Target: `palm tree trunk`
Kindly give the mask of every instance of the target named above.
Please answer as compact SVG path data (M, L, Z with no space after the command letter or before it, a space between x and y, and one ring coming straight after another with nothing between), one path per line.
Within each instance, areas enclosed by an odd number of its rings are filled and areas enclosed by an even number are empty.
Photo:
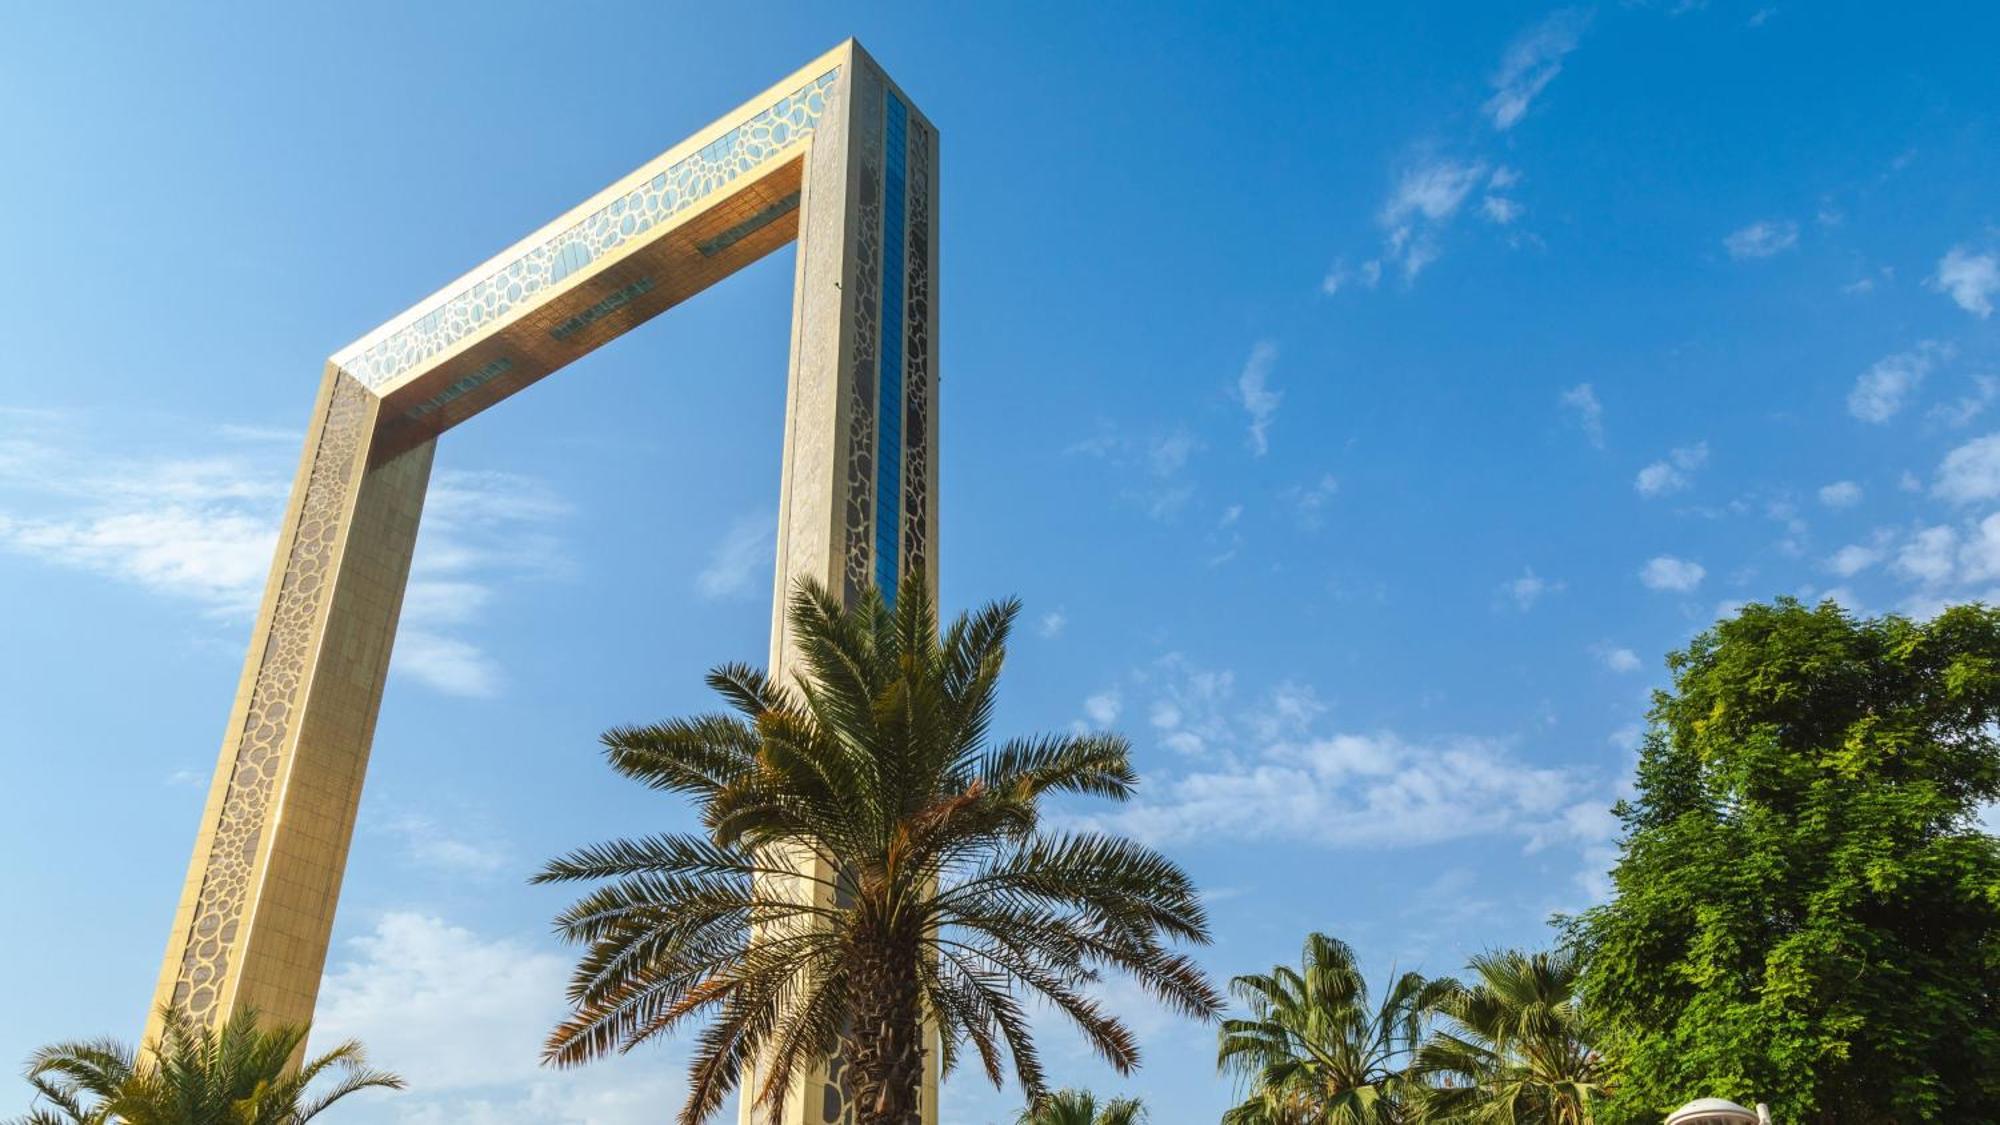
M873 939L864 933L857 942L858 963L853 979L853 1025L841 1048L852 1083L856 1125L922 1125L920 1100L923 1064L922 1022L917 968L921 954L918 940L887 934Z

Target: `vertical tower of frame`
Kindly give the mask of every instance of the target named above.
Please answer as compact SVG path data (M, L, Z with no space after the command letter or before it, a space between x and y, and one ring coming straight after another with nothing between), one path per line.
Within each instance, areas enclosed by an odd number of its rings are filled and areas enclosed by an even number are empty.
M797 258L790 381L770 664L782 678L795 661L784 608L794 577L809 574L852 600L873 584L892 597L904 576L917 576L937 590L937 309L936 302L938 134L902 91L857 46L835 107L819 124L804 179ZM805 1079L785 1108L786 1125L835 1125L853 1120L836 1060ZM928 1053L925 1120L936 1121L937 1052ZM800 881L797 894L825 893L828 871L814 870L817 882ZM746 1125L755 1119L746 1096L741 1112Z

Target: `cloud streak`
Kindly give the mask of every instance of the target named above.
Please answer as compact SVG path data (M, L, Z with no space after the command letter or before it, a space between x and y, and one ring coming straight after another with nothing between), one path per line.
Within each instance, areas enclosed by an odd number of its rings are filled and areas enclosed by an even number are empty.
M1277 357L1277 346L1269 341L1260 341L1254 347L1239 374L1236 385L1236 396L1248 417L1249 444L1255 456L1262 457L1269 451L1269 429L1276 417L1282 398L1282 394L1270 387L1270 375Z
M1965 443L1949 451L1940 464L1932 492L1939 498L1955 504L1965 504L2000 499L2000 433L1994 433Z
M1707 461L1709 452L1705 441L1671 450L1666 458L1650 463L1639 471L1634 480L1635 490L1643 497L1651 499L1686 490L1692 485L1694 475Z
M1797 224L1790 220L1761 220L1747 225L1727 235L1722 242L1730 258L1737 260L1758 260L1772 257L1796 247L1799 235Z
M712 550L708 563L696 576L695 587L701 598L712 600L739 597L756 589L768 587L774 565L776 518L769 511L739 516Z
M1482 108L1495 130L1510 130L1526 116L1533 102L1561 72L1564 58L1575 49L1590 20L1589 12L1582 9L1564 9L1553 13L1517 37L1506 50L1491 82L1494 92Z
M1429 157L1404 168L1377 218L1385 233L1384 258L1398 267L1405 285L1413 283L1419 274L1442 254L1441 231L1453 219L1488 172L1484 162Z
M1848 412L1858 420L1874 424L1885 423L1902 411L1906 402L1941 359L1950 358L1951 348L1932 341L1924 341L1911 350L1884 357L1859 376L1847 399Z
M1581 430L1593 448L1604 449L1606 444L1606 432L1604 422L1604 409L1591 384L1586 382L1564 391L1559 397L1559 404Z
M315 1023L315 1041L358 1038L367 1044L372 1059L406 1077L411 1089L394 1095L363 1095L353 1103L357 1113L375 1110L374 1120L406 1125L638 1125L660 1121L664 1107L677 1107L686 1094L682 1067L651 1052L644 1058L607 1060L585 1072L557 1072L539 1065L540 1048L549 1028L564 1014L562 999L570 965L563 956L515 938L486 936L426 913L400 911L383 914L369 930L343 942L323 979Z
M1571 772L1526 765L1503 740L1460 738L1418 744L1391 732L1335 734L1306 742L1271 744L1241 767L1192 772L1166 781L1159 793L1107 819L1118 828L1147 841L1292 840L1339 848L1412 847L1474 837L1514 835L1535 843L1563 835L1567 808L1582 800L1588 788Z
M1232 673L1198 667L1175 654L1133 674L1130 691L1146 695L1127 710L1144 710L1154 739L1184 765L1178 772L1152 766L1142 798L1122 808L1076 822L1127 833L1151 842L1214 845L1247 841L1290 841L1341 850L1413 847L1469 838L1513 837L1527 850L1584 841L1576 825L1597 823L1577 810L1608 806L1611 796L1603 781L1586 771L1532 764L1523 760L1513 739L1463 736L1410 738L1396 732L1325 729L1330 708L1310 686L1292 681L1279 682L1239 710Z
M272 563L294 460L277 433L260 427L220 427L226 451L205 457L104 458L74 431L43 417L11 412L0 418L0 548L50 565L94 574L193 606L206 618L237 625L255 616ZM537 480L505 473L446 471L433 476L392 662L394 670L447 694L484 696L499 689L500 669L463 631L475 625L499 584L560 569L562 555L548 529L569 507Z
M1691 592L1700 585L1707 573L1703 565L1693 561L1665 555L1650 559L1639 573L1640 581L1649 589L1666 592Z
M1962 309L1983 320L1992 314L1995 294L2000 294L2000 258L1991 253L1976 253L1962 246L1951 249L1939 262L1931 280L1933 288L1947 295Z

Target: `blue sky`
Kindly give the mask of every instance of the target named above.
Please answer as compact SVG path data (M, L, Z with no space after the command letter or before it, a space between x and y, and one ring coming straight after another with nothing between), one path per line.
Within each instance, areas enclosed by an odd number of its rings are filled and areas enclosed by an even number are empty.
M1594 902L1614 843L1609 819L1663 655L1740 600L1789 594L1917 614L2000 587L2000 166L1990 10L1716 1L1559 8L1495 3L1330 10L1023 4L1002 9L642 6L561 13L520 5L339 6L337 12L52 6L16 11L0 44L0 127L13 153L0 198L14 268L0 274L0 715L0 896L0 1060L56 1037L139 1031L320 365L332 351L850 34L858 35L942 128L942 594L950 607L1015 593L1028 605L1005 692L1011 729L1112 726L1132 734L1147 782L1134 807L1064 810L1166 847L1212 892L1219 977L1289 959L1313 927L1352 940L1372 970L1454 971L1469 951L1545 939L1548 914ZM791 254L768 259L444 440L322 999L322 1030L363 1036L414 1088L343 1115L355 1124L657 1121L681 1093L679 1045L560 1077L533 1066L569 960L546 932L563 895L522 883L542 858L599 836L689 824L685 809L616 781L594 753L600 729L708 707L699 674L713 662L765 656ZM1212 1119L1231 1091L1212 1071L1213 1034L1132 1003L1149 1061L1131 1082L1113 1080L1047 1023L1058 1078L1146 1096L1168 1121ZM948 1121L1002 1121L1014 1104L967 1075L947 1089Z

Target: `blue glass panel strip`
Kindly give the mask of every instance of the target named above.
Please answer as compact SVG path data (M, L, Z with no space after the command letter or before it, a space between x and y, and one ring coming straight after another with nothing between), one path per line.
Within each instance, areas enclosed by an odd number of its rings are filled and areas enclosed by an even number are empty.
M895 600L900 563L903 397L902 374L902 340L904 329L906 222L905 212L908 109L894 93L888 93L884 153L883 255L877 416L879 425L876 483L875 555L876 584L888 601Z

